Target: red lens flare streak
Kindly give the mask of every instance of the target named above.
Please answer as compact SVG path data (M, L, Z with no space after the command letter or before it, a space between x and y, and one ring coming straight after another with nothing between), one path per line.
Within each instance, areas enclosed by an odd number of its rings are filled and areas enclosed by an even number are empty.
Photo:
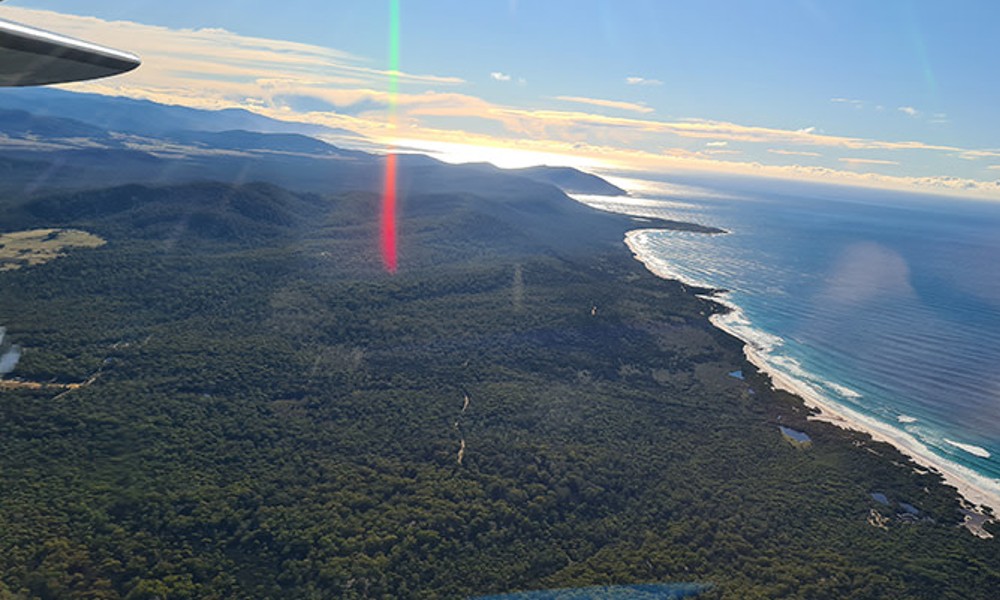
M381 218L381 250L384 267L391 274L396 273L398 267L397 242L397 156L391 149L385 158L385 174ZM400 0L390 0L389 5L390 28L389 35L389 112L390 128L395 129L397 125L397 107L400 35Z
M381 250L383 262L387 271L394 274L398 269L397 244L396 203L397 199L397 154L391 153L385 156L385 175L381 219Z

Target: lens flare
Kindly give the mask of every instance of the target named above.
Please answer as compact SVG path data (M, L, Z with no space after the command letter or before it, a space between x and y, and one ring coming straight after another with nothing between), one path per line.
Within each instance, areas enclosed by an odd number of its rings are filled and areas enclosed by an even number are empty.
M381 249L384 266L388 272L395 273L398 267L397 250L396 205L396 185L397 155L391 153L386 156L386 160L381 222Z
M385 161L385 171L381 219L381 248L383 263L388 273L395 273L398 267L397 246L397 157L393 148L389 148ZM389 65L389 125L394 130L397 125L397 108L400 30L400 13L399 0L390 0Z

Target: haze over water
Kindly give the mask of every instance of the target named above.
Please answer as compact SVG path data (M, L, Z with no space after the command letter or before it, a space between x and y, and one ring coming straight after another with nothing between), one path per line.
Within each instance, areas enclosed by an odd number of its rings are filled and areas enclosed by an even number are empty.
M1000 204L844 188L796 186L797 193L762 191L726 195L696 188L666 187L660 194L626 199L581 198L590 204L606 209L718 226L731 232L725 236L648 230L631 234L630 245L655 272L700 285L731 290L722 300L738 309L718 324L750 343L769 370L794 379L797 392L855 412L850 418L891 438L909 454L919 454L979 488L978 501L988 500L995 507L1000 494L1000 277Z

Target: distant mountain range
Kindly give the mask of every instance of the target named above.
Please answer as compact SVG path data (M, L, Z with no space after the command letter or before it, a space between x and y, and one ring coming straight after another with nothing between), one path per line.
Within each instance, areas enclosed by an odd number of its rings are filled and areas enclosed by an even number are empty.
M109 137L107 130L100 127L72 119L52 116L30 112L22 109L0 109L0 131L5 137L20 138L32 137L43 138L89 138L105 140Z
M155 136L179 130L208 131L247 130L265 133L294 133L313 136L324 135L344 135L359 137L355 132L317 125L277 120L242 109L205 110L156 103L151 101L73 92L52 88L13 88L4 91L0 98L0 108L26 111L38 117L53 117L76 120L90 124L103 130Z
M290 133L267 133L243 130L233 130L217 132L207 131L179 130L164 133L160 139L181 144L221 150L276 152L287 153L294 153L316 157L327 157L331 156L364 158L367 154L363 152L342 149L315 138L300 134Z
M299 126L239 111L200 111L139 101L33 90L31 94L0 95L0 190L8 192L3 228L81 226L105 236L165 239L181 231L198 239L251 243L276 237L316 217L331 197L362 193L375 211L364 223L377 223L378 196L384 184L385 156L342 148L296 131ZM420 154L403 154L398 159L399 215L407 222L418 221L464 223L461 235L482 241L500 236L526 250L558 247L567 252L601 238L617 240L634 223L629 217L604 213L569 198L568 193L615 195L626 193L599 177L566 167L536 167L506 171L488 163L450 164ZM660 222L661 226L708 232L718 231L696 225ZM271 131L241 129L213 130L220 123L258 126ZM42 98L36 111L21 108L26 96Z
M0 94L0 168L7 175L0 184L0 189L31 192L38 187L75 189L134 183L172 184L208 180L239 184L251 181L269 182L295 191L324 193L381 189L382 156L341 148L314 137L360 137L352 132L315 125L282 121L236 109L208 111L124 98L72 93L53 89L20 89ZM405 155L400 161L401 190L406 193L457 192L519 196L532 191L529 183L555 186L566 193L622 195L626 192L598 177L567 167L535 167L507 171L488 164L449 165L423 155Z

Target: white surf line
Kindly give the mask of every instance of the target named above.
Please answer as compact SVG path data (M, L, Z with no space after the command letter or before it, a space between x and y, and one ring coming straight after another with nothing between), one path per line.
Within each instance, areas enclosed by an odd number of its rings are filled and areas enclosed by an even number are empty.
M933 470L941 475L945 483L955 487L963 498L972 504L988 506L996 512L1000 507L1000 482L981 475L973 470L940 457L924 444L908 433L829 401L809 385L779 371L769 364L765 357L749 344L745 344L744 351L747 359L759 369L771 377L773 387L793 394L801 398L807 407L815 409L820 412L809 419L828 422L842 428L868 434L876 441L888 443L919 465ZM713 323L718 315L712 315Z
M759 349L744 336L751 332L728 326L724 320L727 315L720 314L709 317L712 324L742 341L747 359L759 369L771 376L773 387L789 392L801 398L806 406L818 410L819 414L810 418L832 423L842 428L869 434L873 440L888 443L921 466L932 469L941 475L945 483L956 488L962 498L975 505L984 505L1000 512L1000 481L983 476L973 470L940 457L912 435L832 402L811 384L800 381L784 373L765 359L767 348ZM685 279L667 263L645 253L639 241L643 235L660 230L646 229L626 232L625 245L632 251L634 258L644 264L649 271L660 278L677 281L690 286L711 288L715 286ZM719 296L700 296L737 312L742 317L742 310ZM764 345L774 336L755 329L756 334L765 336Z

